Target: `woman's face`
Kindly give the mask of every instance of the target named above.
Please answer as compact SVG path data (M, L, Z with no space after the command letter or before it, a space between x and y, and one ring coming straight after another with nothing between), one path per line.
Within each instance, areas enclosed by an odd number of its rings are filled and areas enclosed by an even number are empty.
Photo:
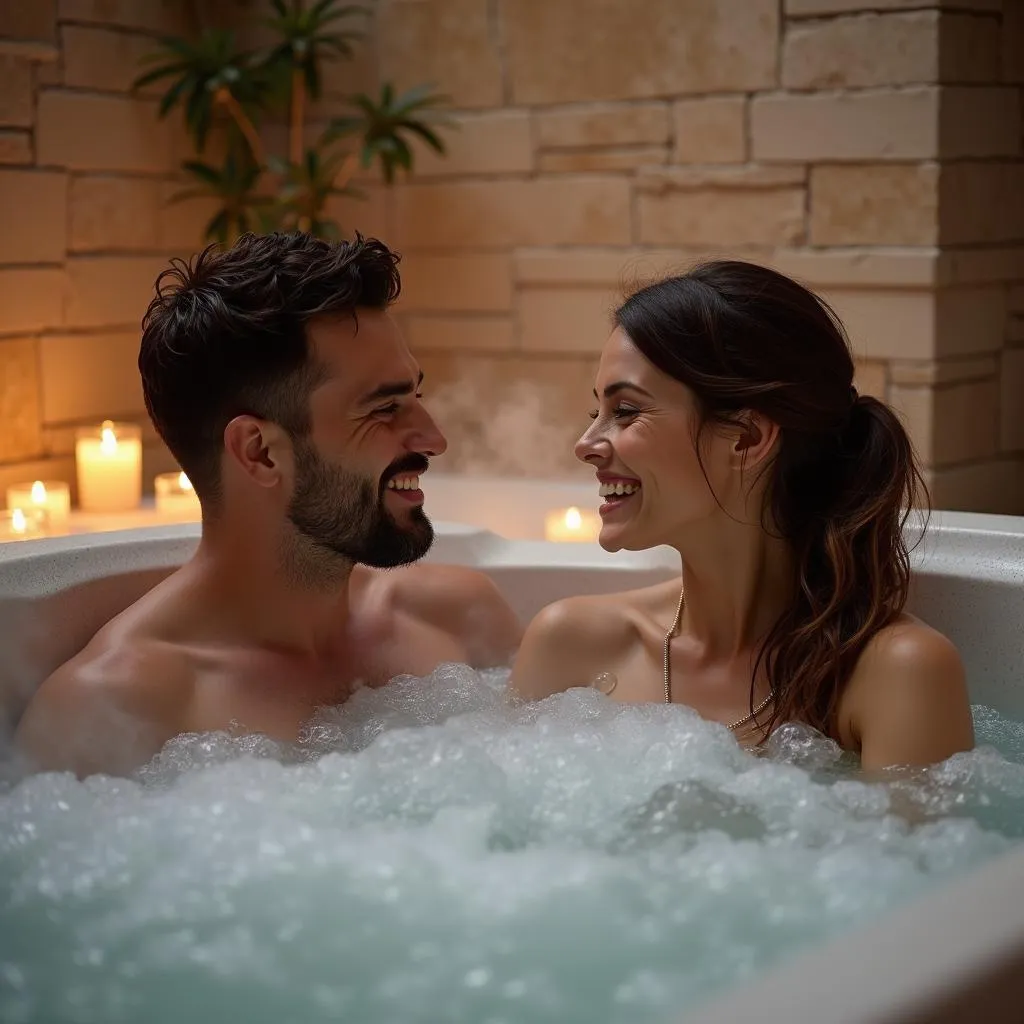
M607 550L639 550L671 542L688 528L721 513L721 506L730 507L736 482L734 445L737 437L708 425L701 439L701 460L694 441L700 421L695 396L686 386L656 368L637 350L621 328L615 329L604 347L595 383L596 403L593 422L574 447L577 458L595 468L603 496L600 544Z

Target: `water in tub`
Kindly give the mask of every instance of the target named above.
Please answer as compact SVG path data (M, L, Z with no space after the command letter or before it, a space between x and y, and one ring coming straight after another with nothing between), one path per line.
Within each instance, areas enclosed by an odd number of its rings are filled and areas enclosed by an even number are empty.
M898 784L863 783L832 744L804 728L783 728L764 758L741 751L731 734L681 707L619 705L593 690L574 690L533 706L510 706L503 698L503 675L449 666L423 680L401 679L324 714L297 748L223 734L178 738L132 781L45 775L4 784L0 799L0 1021L32 1022L317 1024L321 1022L585 1023L662 1021L796 951L875 916L1013 846L1024 833L1024 727L977 708L979 749Z

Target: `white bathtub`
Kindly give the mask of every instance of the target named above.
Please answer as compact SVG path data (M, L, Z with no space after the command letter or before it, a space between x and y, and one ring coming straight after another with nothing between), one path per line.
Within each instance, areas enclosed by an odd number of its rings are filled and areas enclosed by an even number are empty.
M793 1022L812 1020L817 1024L950 1024L962 1021L1008 1024L1024 1020L1024 849L985 866L964 879L812 951L707 1004L684 1018L690 1024L733 1024L738 1021ZM81 648L97 628L188 557L198 538L198 526L179 525L0 544L0 710L8 727L16 721L32 691L51 669ZM610 556L591 544L552 545L528 538L539 535L544 509L570 504L593 505L593 486L468 482L436 488L429 508L438 524L438 539L428 559L477 566L494 578L524 621L547 602L571 594L613 591L653 583L677 571L676 555L665 550ZM951 636L966 657L974 701L1024 719L1024 688L1018 684L1019 667L1024 663L1024 519L949 513L934 515L926 540L917 550L911 610ZM443 523L457 515L474 523L468 526ZM481 527L501 529L504 538Z

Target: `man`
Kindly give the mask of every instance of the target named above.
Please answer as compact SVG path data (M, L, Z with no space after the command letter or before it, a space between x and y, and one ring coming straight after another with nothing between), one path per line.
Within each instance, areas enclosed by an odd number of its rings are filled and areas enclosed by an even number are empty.
M160 435L193 483L202 506L202 537L194 558L102 629L83 651L44 682L19 726L18 744L37 768L130 774L178 733L238 728L293 742L317 707L343 702L357 685L381 685L399 673L425 674L445 660L484 666L506 662L519 641L519 623L487 576L459 567L417 566L386 573L377 571L416 562L434 539L419 483L431 456L443 454L447 443L419 399L422 374L387 309L399 294L398 257L376 239L333 244L304 235L243 236L229 251L207 249L189 265L177 259L160 277L144 322L139 364L147 409Z

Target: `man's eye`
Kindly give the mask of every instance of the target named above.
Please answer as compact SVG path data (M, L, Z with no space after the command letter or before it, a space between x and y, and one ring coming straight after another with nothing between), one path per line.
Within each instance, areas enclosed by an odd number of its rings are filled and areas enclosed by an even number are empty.
M397 402L392 402L387 405L374 410L374 415L392 415L398 411L400 407Z
M613 411L613 416L617 418L624 418L637 415L638 410L627 406L618 406Z

